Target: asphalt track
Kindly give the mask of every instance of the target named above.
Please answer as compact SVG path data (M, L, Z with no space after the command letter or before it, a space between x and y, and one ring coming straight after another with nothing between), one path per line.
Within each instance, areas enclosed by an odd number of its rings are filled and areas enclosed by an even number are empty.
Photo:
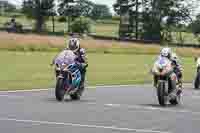
M20 92L0 92L0 133L62 133L64 132L69 133L200 133L200 91L192 90L190 86L187 86L183 94L182 104L178 106L174 106L160 107L158 104L155 90L150 85L143 85L139 86L135 85L136 86L117 86L99 87L86 90L84 95L80 101L74 101L66 100L62 102L57 102L55 98L53 89L40 91Z

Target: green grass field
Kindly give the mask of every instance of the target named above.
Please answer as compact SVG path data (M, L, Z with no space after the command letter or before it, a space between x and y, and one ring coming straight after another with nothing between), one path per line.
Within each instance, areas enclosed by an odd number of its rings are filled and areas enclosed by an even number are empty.
M109 20L111 21L106 20L104 21L102 21L94 22L92 26L91 32L96 34L99 35L114 36L118 36L118 25L117 21L115 21ZM33 28L34 26L34 20L30 19L28 19L24 16L22 17L16 18L16 21L22 24L23 26L24 24L24 28ZM57 21L55 21L55 32L64 32L64 27L67 32L67 25L66 23L62 23ZM5 22L10 21L10 18L6 17L0 16L0 27L2 27ZM53 21L49 20L46 22L47 30L51 32L52 32L53 28L52 22Z
M53 69L50 65L52 59L56 53L48 52L13 52L1 51L0 54L1 65L0 70L0 90L30 89L33 88L45 88L54 87L55 81ZM136 55L132 54L126 55L128 54L101 54L89 53L88 56L89 62L89 66L87 76L87 85L100 85L104 84L105 85L130 84L134 84L151 83L152 79L151 75L149 74L149 70L155 58L155 55ZM188 58L183 58L182 62L184 62L184 80L191 83L194 77L195 69L195 64L192 57L186 57Z

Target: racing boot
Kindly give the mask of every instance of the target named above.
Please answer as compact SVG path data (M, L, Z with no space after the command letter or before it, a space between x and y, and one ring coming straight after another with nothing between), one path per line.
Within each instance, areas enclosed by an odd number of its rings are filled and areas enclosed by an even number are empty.
M80 85L78 92L79 95L82 96L82 94L85 88L84 82L83 81Z
M85 72L83 72L82 75L81 82L79 88L77 92L81 97L82 95L82 94L85 88Z
M157 76L154 75L153 79L154 77L154 80L153 83L154 81L153 85L156 89L157 87L157 85L158 81Z

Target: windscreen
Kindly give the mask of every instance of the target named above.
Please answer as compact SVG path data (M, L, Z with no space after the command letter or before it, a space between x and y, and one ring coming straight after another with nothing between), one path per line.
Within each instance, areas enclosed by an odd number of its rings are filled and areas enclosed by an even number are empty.
M155 65L160 68L161 68L165 67L170 64L169 58L168 60L166 57L160 57L156 60Z
M63 51L57 56L55 60L55 64L62 65L63 64L67 64L68 65L74 63L76 56L72 51L68 50L65 50Z

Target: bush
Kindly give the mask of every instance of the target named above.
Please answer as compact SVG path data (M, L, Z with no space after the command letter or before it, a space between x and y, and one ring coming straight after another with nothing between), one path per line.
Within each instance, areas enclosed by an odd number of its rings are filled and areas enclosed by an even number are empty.
M116 21L120 21L120 16L114 16L113 15L112 20Z
M118 21L110 19L100 19L102 20L98 20L95 22L102 24L119 24L121 22L119 21Z
M62 16L58 18L58 22L66 22L67 20L65 16Z
M90 33L91 31L92 20L88 18L86 18L81 16L81 17L75 19L71 25L71 31L75 33L82 33L80 34L86 33Z

